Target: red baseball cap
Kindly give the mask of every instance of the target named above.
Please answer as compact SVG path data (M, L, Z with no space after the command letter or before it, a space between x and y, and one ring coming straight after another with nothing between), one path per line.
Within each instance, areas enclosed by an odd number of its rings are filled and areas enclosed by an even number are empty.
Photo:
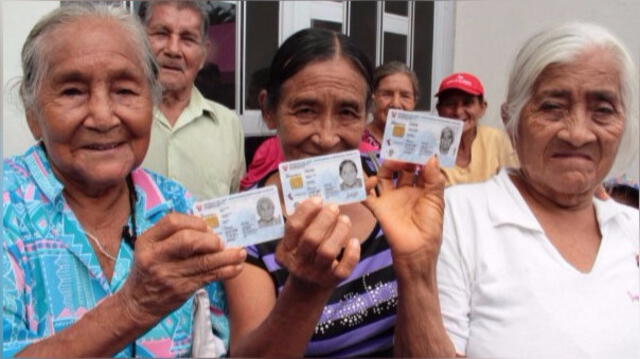
M439 89L435 96L439 96L441 94L445 91L452 89L457 89L476 96L480 95L484 95L484 89L482 84L479 79L475 76L469 73L461 72L457 72L459 73L454 73L444 78L440 84Z

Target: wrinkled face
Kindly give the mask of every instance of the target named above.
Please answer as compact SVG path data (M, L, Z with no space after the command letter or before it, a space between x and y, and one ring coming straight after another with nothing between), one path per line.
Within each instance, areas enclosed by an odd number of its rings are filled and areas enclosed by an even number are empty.
M151 46L159 66L159 79L164 88L169 91L183 91L191 88L199 70L203 67L206 56L206 51L201 32L201 18L198 12L189 8L179 8L173 4L164 4L155 6L147 25L147 32Z
M599 48L590 48L579 55L574 61L564 64L553 64L547 67L537 79L532 98L522 109L518 132L519 136L516 146L523 172L529 183L538 190L555 196L564 194L568 195L585 193L594 189L603 179L613 164L625 125L625 120L620 91L620 74L617 63L611 55Z
M455 89L451 89L440 94L436 108L438 112L439 116L460 120L464 122L463 129L463 133L473 129L478 125L479 119L483 116L486 109L486 103L481 101L478 96L472 95L463 91Z
M357 170L355 164L351 162L346 162L341 168L340 173L340 177L343 179L344 183L350 186L356 183L357 181Z
M452 145L454 140L454 135L452 130L448 128L442 129L440 141L440 146L439 148L441 153L447 153Z
M41 138L44 143L54 171L59 179L88 185L90 189L108 187L122 182L133 168L142 162L148 146L152 113L152 103L149 85L145 76L141 59L135 55L141 52L129 41L126 33L117 23L95 18L88 18L62 26L47 36L44 53L49 66L41 85L37 100L38 109L27 109L27 118L34 137Z
M349 61L338 57L326 61L312 62L284 82L281 88L279 102L274 109L268 109L263 112L264 119L270 128L277 128L282 148L286 159L293 160L349 150L358 148L365 126L366 112L367 82Z
M260 219L264 220L268 220L272 218L274 214L274 204L268 199L264 199L266 200L259 200L258 204L257 205L257 211L260 218Z
M379 82L377 87L374 92L374 121L379 127L383 128L386 121L389 109L399 109L409 111L415 110L416 100L415 95L410 77L404 73L396 73L385 77Z

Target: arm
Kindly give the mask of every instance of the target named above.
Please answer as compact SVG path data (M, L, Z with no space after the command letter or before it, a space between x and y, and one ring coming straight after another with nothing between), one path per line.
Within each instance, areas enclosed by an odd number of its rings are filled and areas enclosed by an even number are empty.
M181 305L197 290L206 284L216 280L232 277L240 271L240 264L244 259L244 253L237 249L223 250L219 240L200 218L175 213L166 216L152 228L140 236L137 242L133 267L122 289L85 314L79 321L62 331L28 346L17 355L28 357L54 356L73 357L89 356L98 357L113 356L129 343L152 327L166 315Z
M350 223L344 216L339 216L337 208L326 206L312 200L303 202L289 218L285 228L285 236L278 245L276 256L279 263L289 271L289 276L280 295L276 298L274 285L269 276L263 269L249 265L239 277L226 283L225 287L228 291L231 319L231 357L302 357L315 328L317 322L336 284L349 275L359 260L359 243L356 239L346 240L350 229ZM344 255L339 262L336 258L344 247Z
M371 191L365 203L374 213L379 220L391 247L394 268L398 284L398 308L394 347L395 355L405 357L455 357L455 351L445 331L441 315L436 278L436 264L442 238L442 226L444 207L444 177L440 171L436 158L431 158L414 180L415 165L386 160L383 164L376 180L379 184L380 196ZM396 182L393 178L394 173L398 174Z
M296 281L287 281L280 297L276 300L274 285L267 272L260 268L252 265L247 265L243 271L238 277L226 282L225 287L229 299L232 341L230 347L230 354L235 357L250 357L254 356L277 357L302 357L326 302L331 292L323 291L305 290L304 286L294 284Z

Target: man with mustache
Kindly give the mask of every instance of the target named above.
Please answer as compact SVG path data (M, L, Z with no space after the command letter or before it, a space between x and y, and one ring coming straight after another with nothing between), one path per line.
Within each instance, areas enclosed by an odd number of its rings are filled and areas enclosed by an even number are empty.
M194 85L195 78L206 62L208 42L207 34L208 14L203 3L196 1L149 1L143 20L151 46L159 66L159 79L163 87L162 101L155 111L150 145L143 166L180 182L199 200L226 195L239 190L239 182L245 171L244 148L244 137L241 125L235 113L219 103L206 99Z

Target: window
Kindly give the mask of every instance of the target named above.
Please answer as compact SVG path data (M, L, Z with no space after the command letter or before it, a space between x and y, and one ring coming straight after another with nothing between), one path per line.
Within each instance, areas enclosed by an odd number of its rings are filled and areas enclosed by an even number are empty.
M207 63L196 80L196 84L205 96L236 110L242 120L247 137L272 134L262 122L259 110L258 95L268 78L268 67L279 44L296 31L309 27L318 27L342 32L352 37L376 66L388 61L397 60L407 63L417 74L420 82L421 96L417 106L417 110L429 110L431 106L432 80L444 77L451 67L452 51L447 51L446 44L452 41L453 17L452 5L448 2L403 1L207 1L210 23L207 34L213 45L208 54ZM143 11L139 2L127 2L137 12ZM443 37L434 43L434 36Z

